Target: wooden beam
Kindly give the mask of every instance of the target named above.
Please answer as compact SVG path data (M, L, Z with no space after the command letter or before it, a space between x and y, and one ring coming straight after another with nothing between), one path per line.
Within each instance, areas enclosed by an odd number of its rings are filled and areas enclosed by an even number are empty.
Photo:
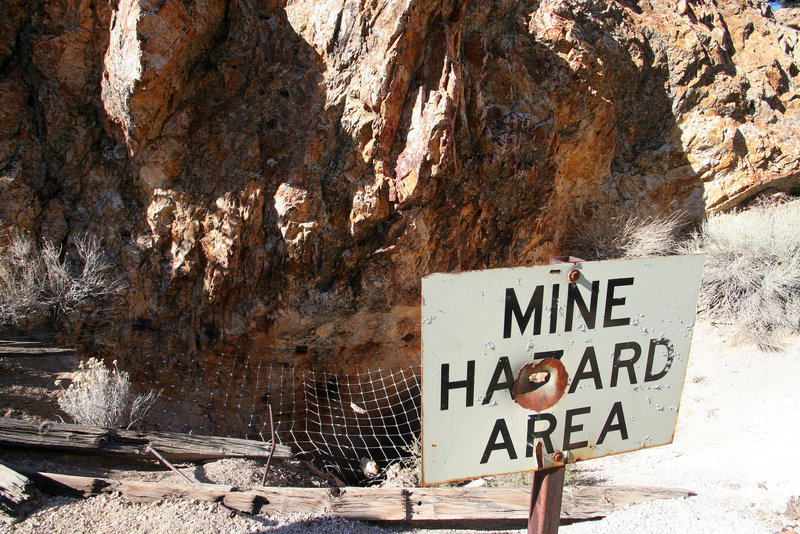
M47 356L72 355L75 354L75 350L70 348L56 347L52 347L46 346L39 342L14 341L6 340L0 340L0 357L14 357Z
M4 465L0 464L0 522L11 522L15 519L26 515L32 511L39 505L41 497L39 490L29 478Z
M230 486L204 484L194 485L125 481L55 474L26 472L30 477L48 491L62 492L66 488L87 494L95 493L120 492L126 499L136 502L147 502L168 497L220 502L231 508L251 513L279 514L308 513L324 514L360 520L399 521L486 520L526 520L529 512L530 494L528 488L322 488L254 487L242 492ZM560 519L586 519L600 517L627 505L657 499L685 497L693 494L685 490L659 488L574 486L565 488Z
M171 461L191 461L233 457L268 457L272 447L270 443L242 439L163 432L144 432L79 425L47 422L43 423L0 418L0 445L16 447L29 447L89 454L135 456L146 456L151 454L146 450L149 445ZM278 444L275 451L274 458L285 459L292 457L288 446Z
M299 512L324 514L360 520L397 521L422 520L426 521L492 519L520 519L528 516L529 493L526 489L506 488L365 488L357 487L335 488L304 488L258 487L253 490L262 494L270 503L263 509L282 514L290 514Z
M259 513L264 497L252 491L240 491L233 486L209 484L177 484L129 481L28 471L20 469L46 492L56 494L68 494L74 496L107 493L119 493L127 500L133 502L150 502L167 498L219 502L231 508L249 513Z

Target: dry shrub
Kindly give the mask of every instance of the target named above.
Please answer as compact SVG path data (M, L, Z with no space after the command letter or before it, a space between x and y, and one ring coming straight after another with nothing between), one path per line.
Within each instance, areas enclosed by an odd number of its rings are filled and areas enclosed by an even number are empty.
M686 248L686 252L703 252L707 254L700 297L700 307L715 321L731 324L739 336L753 342L763 349L779 350L782 346L781 339L788 334L797 334L800 330L800 217L800 199L778 204L761 204L743 211L712 215L707 218Z
M422 455L421 442L417 436L411 443L401 449L407 454L404 458L392 464L385 470L383 474L385 478L381 484L382 487L417 487L421 484L422 474Z
M0 325L5 324L19 325L27 318L35 318L43 312L43 303L40 297L41 289L39 284L40 274L39 264L32 264L31 259L34 255L32 241L19 236L14 236L9 241L0 255Z
M132 397L128 372L119 370L115 361L113 368L109 368L101 361L91 357L88 361L80 363L79 370L72 375L72 382L59 393L59 406L78 424L113 428L118 426L127 413L128 428L141 421L159 396L152 389L145 394Z
M788 518L796 522L800 520L800 496L793 496L788 499L785 510L784 515Z
M17 325L35 324L49 316L62 317L74 311L89 299L100 298L116 293L121 283L112 276L112 268L104 259L100 243L96 238L86 235L75 238L74 261L58 247L45 240L39 249L28 235L16 234L7 238L5 247L0 252L0 324Z
M681 243L681 237L686 224L686 218L682 212L676 212L669 215L640 217L635 215L598 215L577 226L574 233L568 238L566 246L570 254L588 260L596 260L645 257L674 254Z

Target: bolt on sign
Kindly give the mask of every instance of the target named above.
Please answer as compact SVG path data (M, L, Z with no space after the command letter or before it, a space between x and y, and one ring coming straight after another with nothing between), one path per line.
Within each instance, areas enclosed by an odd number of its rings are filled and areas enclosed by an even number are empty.
M603 261L429 275L422 280L422 363L423 483L428 485L470 478L537 469L672 443L687 363L705 255L689 255L639 259Z

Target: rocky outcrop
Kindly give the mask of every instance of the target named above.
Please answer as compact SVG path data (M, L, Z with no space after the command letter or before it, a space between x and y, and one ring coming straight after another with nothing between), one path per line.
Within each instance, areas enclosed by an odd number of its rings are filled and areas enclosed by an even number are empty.
M781 25L783 25L795 30L800 30L800 8L783 8L772 12L774 19ZM791 38L792 33L779 30L781 39Z
M418 356L420 276L432 272L534 264L559 253L576 223L612 208L645 215L680 208L694 216L730 207L765 187L796 188L800 169L799 31L788 18L774 16L766 4L748 0L593 0L487 1L373 0L369 1L121 0L113 4L65 0L34 4L4 2L0 35L0 222L60 243L86 231L100 236L128 288L115 312L97 310L90 324L147 324L149 331L97 337L98 348L134 353L142 335L159 336L158 352L190 355L220 342L346 354L392 345L397 361ZM65 326L77 331L86 317L72 317Z

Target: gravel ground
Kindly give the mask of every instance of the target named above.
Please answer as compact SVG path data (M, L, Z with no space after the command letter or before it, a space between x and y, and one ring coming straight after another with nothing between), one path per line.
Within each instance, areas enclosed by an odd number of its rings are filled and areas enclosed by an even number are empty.
M780 530L777 523L770 521L753 509L749 509L736 501L729 502L716 496L697 496L688 499L652 501L629 507L614 513L600 521L592 521L561 527L558 531L570 534L601 534L638 533L667 534L701 532L705 534L771 534Z
M606 485L640 485L685 488L698 494L686 499L652 501L620 509L603 519L560 526L563 534L608 533L764 533L793 532L800 523L800 499L791 507L792 497L800 496L800 462L796 457L800 435L795 406L798 400L796 378L800 373L800 339L790 340L787 351L769 354L749 346L735 346L728 342L723 329L699 322L695 334L674 444L592 461L576 466L576 477ZM79 500L48 496L37 512L15 525L0 525L0 533L170 533L184 531L195 533L253 533L262 532L303 533L468 532L464 530L423 530L312 516L270 517L240 514L213 503L167 500L146 504L128 504L116 495L103 495ZM244 486L256 480L257 465L225 460L182 470L199 480ZM301 483L306 475L298 465L277 474L272 483L295 476ZM314 478L302 482L314 485L322 483ZM151 477L178 477L173 472Z
M782 352L763 352L752 346L732 344L723 327L715 327L700 320L696 327L674 442L670 445L596 460L577 466L578 472L610 485L649 485L689 489L699 495L687 499L655 501L641 504L613 513L601 521L562 527L560 531L568 534L599 533L674 533L681 532L770 533L800 530L800 507L787 506L792 498L800 495L800 461L797 457L800 429L797 417L798 390L797 379L800 374L800 339L787 340L787 349Z
M324 532L332 534L347 533L360 534L388 532L377 527L338 518L324 518L294 515L277 518L270 518L233 512L216 503L166 500L145 504L130 504L117 495L101 495L86 499L75 499L63 497L47 497L39 511L17 525L0 527L1 533L28 534L48 533L143 534L172 534L183 531L195 534L247 534L259 532L278 532L282 534Z

